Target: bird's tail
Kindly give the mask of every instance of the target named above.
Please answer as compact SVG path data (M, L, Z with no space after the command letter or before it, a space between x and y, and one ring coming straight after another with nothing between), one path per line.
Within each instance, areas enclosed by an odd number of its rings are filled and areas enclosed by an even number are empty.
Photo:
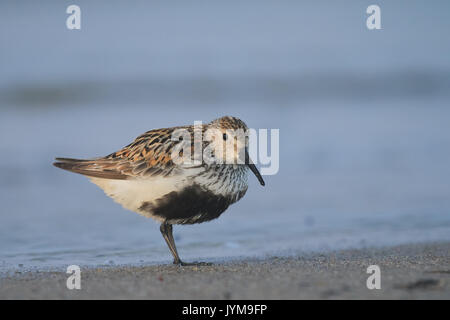
M122 180L128 178L128 176L123 174L120 170L116 170L114 161L102 158L98 159L83 159L61 158L55 158L56 162L53 163L54 166L68 171L80 174L91 177L103 178L108 179L117 179Z

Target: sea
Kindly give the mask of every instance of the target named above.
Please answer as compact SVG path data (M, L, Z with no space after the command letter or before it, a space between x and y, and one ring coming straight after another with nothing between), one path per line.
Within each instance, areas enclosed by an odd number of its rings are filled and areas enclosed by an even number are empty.
M251 129L279 129L279 154L279 167L276 174L263 176L267 185L262 187L253 175L249 175L249 190L243 199L229 208L219 219L203 224L173 227L180 256L187 261L199 260L217 262L241 259L297 255L305 253L428 242L450 241L450 14L450 1L377 1L381 14L381 29L369 30L366 25L368 7L374 1L264 1L260 0L198 1L75 1L81 11L81 30L70 30L66 28L67 8L73 1L50 1L0 1L0 273L64 268L69 265L105 266L171 263L172 258L155 221L127 211L107 197L85 177L60 170L51 165L55 157L89 158L106 155L119 149L147 130L210 121L224 115L240 117Z

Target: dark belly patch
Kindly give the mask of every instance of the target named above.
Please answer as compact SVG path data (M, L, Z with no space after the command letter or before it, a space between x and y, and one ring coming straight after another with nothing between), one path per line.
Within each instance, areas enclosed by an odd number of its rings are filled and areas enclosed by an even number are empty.
M191 224L205 222L216 218L227 209L229 205L236 201L236 197L229 197L218 195L204 189L197 185L192 185L178 192L173 191L153 202L143 202L139 209L160 217L170 223L183 224Z

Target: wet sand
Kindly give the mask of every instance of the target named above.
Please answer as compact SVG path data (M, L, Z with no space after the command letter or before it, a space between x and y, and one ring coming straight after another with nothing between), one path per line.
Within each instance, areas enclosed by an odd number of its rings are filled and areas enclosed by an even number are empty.
M326 253L300 254L289 257L271 257L264 259L245 259L229 261L211 266L190 267L179 267L171 265L126 266L89 268L81 268L81 290L68 290L66 286L67 274L63 272L22 272L0 278L0 299L450 299L450 243L431 243L429 244L413 244L394 247L339 251ZM366 285L367 278L371 275L366 272L369 265L379 265L381 272L381 289L369 290Z

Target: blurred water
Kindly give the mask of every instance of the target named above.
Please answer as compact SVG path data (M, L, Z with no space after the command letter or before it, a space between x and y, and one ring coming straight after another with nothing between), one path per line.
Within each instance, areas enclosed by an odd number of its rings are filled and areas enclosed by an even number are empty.
M371 3L367 1L326 2L274 1L247 1L139 2L132 7L124 1L95 2L77 1L82 9L82 31L65 30L66 1L3 1L0 5L0 203L0 270L11 270L21 265L38 268L74 264L88 265L170 261L171 257L156 224L115 204L84 177L64 172L51 166L54 156L87 157L105 155L127 144L140 133L150 129L210 120L226 114L241 117L252 128L280 128L280 173L265 177L267 187L261 187L253 176L247 197L231 207L219 220L199 225L175 227L175 235L181 256L187 260L274 254L426 241L450 240L450 108L450 43L444 38L450 30L450 4L446 1L412 1L378 2L382 10L382 31L368 31L365 27L365 8Z

